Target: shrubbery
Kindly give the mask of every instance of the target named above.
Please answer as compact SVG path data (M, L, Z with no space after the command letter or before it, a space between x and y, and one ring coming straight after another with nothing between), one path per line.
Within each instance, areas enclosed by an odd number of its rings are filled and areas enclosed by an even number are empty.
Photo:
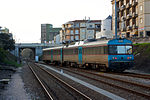
M18 67L21 65L17 64L17 58L8 51L11 51L15 49L14 43L15 44L14 40L12 38L9 34L2 34L1 32L0 37L0 64L9 65L15 66Z

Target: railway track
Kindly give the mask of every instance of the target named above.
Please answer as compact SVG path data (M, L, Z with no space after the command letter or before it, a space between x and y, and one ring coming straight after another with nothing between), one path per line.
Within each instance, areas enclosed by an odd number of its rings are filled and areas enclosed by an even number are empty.
M133 77L146 79L150 79L150 75L143 74L139 74L135 73L123 72L125 73L120 74L122 73L115 73L119 75L120 75Z
M145 79L150 79L150 75L146 74L140 74L136 73L124 72L121 73L117 72L119 73L109 72L109 74L119 75L122 76L126 76L138 78Z
M100 74L98 74L91 72L79 69L78 69L75 71L61 67L61 69L62 69L69 72L82 76L89 79L94 80L101 83L106 84L110 86L124 90L131 93L135 94L139 96L141 96L145 98L150 98L150 93L144 92L139 91L135 89L129 88L122 86L114 84L109 82L109 83L103 80L95 79L97 78L90 77L90 75L85 75L78 72L82 72L90 74L96 76L101 77L115 81L121 82L127 84L125 85L130 85L144 89L148 91L149 89L150 91L150 86L140 84L132 82L125 80L120 79L107 76Z
M48 91L45 86L40 79L31 66L27 63L27 64L36 78L40 84L42 88L43 88L45 92L48 97L49 100L54 100L51 95Z
M41 67L34 64L35 65L30 66L32 65L29 65L30 68L43 88L48 97L49 100L67 100L65 99L72 100L79 100L77 99L86 100L93 100L87 96L76 89L68 84L69 83L64 82L64 81L57 77L53 74ZM54 89L52 89L51 86L52 83L50 81L52 80L55 81L54 83L53 81L53 84L56 84L59 85L55 87L61 87L60 90L56 90L60 88ZM51 79L51 80L46 80L47 79ZM43 75L43 76L40 75L44 74ZM50 78L54 78L52 79ZM45 79L42 79L43 78Z

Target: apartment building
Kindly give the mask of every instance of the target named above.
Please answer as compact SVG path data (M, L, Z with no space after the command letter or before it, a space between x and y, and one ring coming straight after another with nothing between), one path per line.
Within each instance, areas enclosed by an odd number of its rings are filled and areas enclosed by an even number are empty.
M150 36L150 0L116 0L118 10L117 8L117 25L118 35L124 37L146 37ZM114 35L115 33L115 0L112 0L112 27Z
M114 34L112 34L112 16L109 15L106 19L102 20L101 24L102 22L101 27L101 32L97 32L96 35L96 39L107 38L108 39L109 38L113 38L114 36Z
M54 41L54 36L55 36L60 33L58 32L63 28L53 28L53 25L51 24L41 24L41 43L49 43Z
M6 28L2 28L0 25L0 33L4 33L9 34L9 29L5 27Z
M4 28L0 26L0 34L8 34L10 37L10 39L13 39L13 34L9 32L9 29L5 27L6 28Z
M101 30L101 20L77 20L73 21L70 21L62 25L62 30L60 32L60 41L62 42L66 42L79 41L87 39L95 39L96 37L96 32L100 32Z

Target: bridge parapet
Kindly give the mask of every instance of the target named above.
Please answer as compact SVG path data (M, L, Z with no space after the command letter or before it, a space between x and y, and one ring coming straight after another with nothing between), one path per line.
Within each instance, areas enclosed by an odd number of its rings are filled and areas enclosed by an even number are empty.
M20 58L20 49L29 48L33 49L34 47L35 49L34 48L35 52L34 50L35 54L33 55L38 56L42 55L42 49L47 48L59 46L61 46L61 45L46 43L16 43L15 46L15 50L13 52L14 55Z

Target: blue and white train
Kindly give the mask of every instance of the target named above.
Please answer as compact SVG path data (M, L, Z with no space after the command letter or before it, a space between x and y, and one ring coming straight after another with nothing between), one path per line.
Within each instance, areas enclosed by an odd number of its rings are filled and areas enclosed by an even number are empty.
M49 62L54 63L58 63L64 65L68 64L68 65L72 66L81 67L89 67L98 69L102 70L119 71L123 71L132 67L133 67L134 55L133 57L132 48L133 48L132 43L130 40L124 39L115 39L111 40L106 40L102 41L90 42L82 44L76 45L58 47L43 49L43 61L48 63Z

